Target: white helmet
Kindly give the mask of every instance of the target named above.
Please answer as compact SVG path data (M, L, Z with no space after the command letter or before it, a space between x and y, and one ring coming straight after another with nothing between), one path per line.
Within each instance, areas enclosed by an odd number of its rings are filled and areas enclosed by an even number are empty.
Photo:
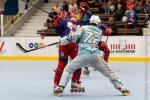
M92 15L90 19L90 23L95 23L93 24L99 25L101 22L100 18L98 17L100 16Z

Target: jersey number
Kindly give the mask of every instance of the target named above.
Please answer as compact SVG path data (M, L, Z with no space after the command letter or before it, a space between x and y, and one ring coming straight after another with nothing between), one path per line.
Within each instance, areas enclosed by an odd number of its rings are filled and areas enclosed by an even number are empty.
M92 43L93 44L97 43L97 39L98 40L96 35L91 32L86 32L86 36L83 41L84 42Z

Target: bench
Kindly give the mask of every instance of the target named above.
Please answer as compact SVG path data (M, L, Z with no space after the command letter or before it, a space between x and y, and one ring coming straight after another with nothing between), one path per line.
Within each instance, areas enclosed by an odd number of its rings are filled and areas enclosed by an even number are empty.
M55 31L54 29L40 29L42 30L38 30L37 33L38 34L40 34L42 36L58 36L58 35Z
M118 28L118 35L142 35L139 28L130 29L126 28Z

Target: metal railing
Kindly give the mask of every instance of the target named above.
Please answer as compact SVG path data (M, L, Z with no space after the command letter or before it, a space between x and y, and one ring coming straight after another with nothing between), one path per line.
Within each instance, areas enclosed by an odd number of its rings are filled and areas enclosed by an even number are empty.
M13 27L14 24L18 22L16 21L19 21L24 14L26 14L26 11L23 7L18 13L17 15L13 16L4 16L4 36L10 28ZM40 0L32 0L29 2L34 3ZM32 6L31 7L29 3L29 8L28 8L29 10Z

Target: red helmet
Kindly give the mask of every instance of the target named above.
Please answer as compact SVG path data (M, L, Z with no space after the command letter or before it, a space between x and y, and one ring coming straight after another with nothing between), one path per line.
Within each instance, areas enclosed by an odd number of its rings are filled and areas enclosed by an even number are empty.
M86 13L90 8L87 2L82 2L81 1L80 6L85 9Z

